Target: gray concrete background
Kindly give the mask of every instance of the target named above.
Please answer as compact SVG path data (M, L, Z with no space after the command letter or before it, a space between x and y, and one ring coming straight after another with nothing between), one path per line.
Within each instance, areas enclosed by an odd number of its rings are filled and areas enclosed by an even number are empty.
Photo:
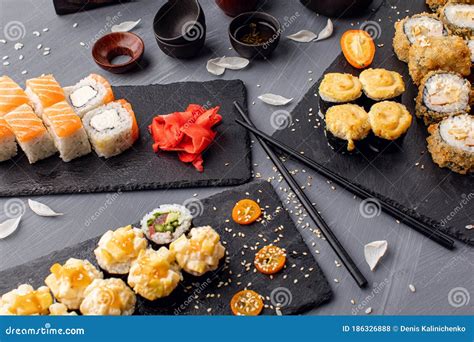
M337 267L334 254L328 244L311 231L314 227L306 218L299 205L289 198L286 184L281 181L259 146L253 146L253 160L255 174L264 179L271 178L274 186L297 222L300 230L333 287L335 295L331 302L309 313L320 315L340 315L363 314L368 307L373 308L373 314L415 315L424 314L472 314L472 301L467 300L473 292L473 249L458 242L456 251L446 250L383 213L371 219L363 218L359 212L360 200L330 184L323 178L295 163L288 163L311 198L369 280L370 287L360 291L343 267ZM63 85L70 85L91 72L102 72L91 59L89 46L99 37L110 30L110 26L124 21L142 19L141 24L133 31L143 38L146 46L145 53L146 67L142 70L122 75L106 74L113 85L164 83L189 80L198 81L217 79L205 70L207 59L218 56L234 56L227 35L227 26L231 19L223 14L212 0L201 0L207 19L207 35L206 48L198 58L185 62L169 58L160 51L154 39L151 27L154 15L164 1L140 1L64 16L56 16L51 0L2 0L0 11L1 25L0 38L6 39L4 29L16 20L25 28L25 36L19 40L0 44L1 56L8 56L9 65L2 65L2 74L7 74L23 85L26 79L44 73L53 73ZM200 199L223 188L192 189L134 192L118 194L91 194L46 196L35 198L66 214L57 218L38 217L27 209L18 232L0 242L0 270L24 263L51 252L101 234L107 230L134 222L158 203L176 202L181 203L195 194ZM256 96L270 92L295 99L284 109L290 111L339 52L339 38L346 29L360 27L365 18L335 20L335 32L333 38L317 43L299 44L283 38L270 61L252 61L249 67L240 71L226 71L223 79L241 79L246 83L251 117L258 126L271 133L270 115L276 109L260 102ZM283 36L306 28L318 33L325 25L326 19L307 10L297 1L272 0L263 8L283 22L289 22ZM364 260L363 245L373 240L388 240L389 251L375 272L371 272ZM0 198L0 222L7 218L5 209L12 199ZM13 45L21 41L25 46L17 52ZM52 48L49 55L43 56L44 47ZM98 216L92 224L86 224L90 216ZM409 289L409 283L417 287L414 294ZM405 16L395 7L394 15ZM42 34L37 38L32 31L38 31ZM394 7L403 1L391 1ZM27 198L21 198L19 202L26 204Z

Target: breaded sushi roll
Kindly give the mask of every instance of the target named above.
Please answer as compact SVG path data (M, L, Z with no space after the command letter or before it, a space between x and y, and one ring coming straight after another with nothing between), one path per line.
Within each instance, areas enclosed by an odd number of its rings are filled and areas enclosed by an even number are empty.
M46 75L31 79L26 81L26 87L25 91L29 98L32 106L36 114L41 118L43 114L44 109L57 103L65 100L65 95L63 89L52 75Z
M179 266L186 272L195 276L201 276L207 272L216 270L219 264L219 261L225 256L225 249L220 240L220 236L211 226L200 227L192 228L189 234L189 238L183 235L178 239L170 244L170 251L176 259Z
M17 144L15 140L15 136L7 124L4 118L0 117L0 162L8 160L14 157L17 153Z
M135 115L130 104L126 101L122 99L107 104L87 113L83 118L83 123L92 145L96 153L101 157L109 158L120 154L132 146L139 136L139 131Z
M66 101L62 101L44 109L43 115L43 119L54 141L56 147L59 151L61 159L65 162L68 162L74 159L90 153L91 151L91 147L86 133L81 120Z
M419 92L416 101L416 113L417 117L422 118L427 125L441 120L446 117L471 111L470 110L471 85L469 81L457 73L440 71L434 71L426 75L423 79L419 88Z
M18 143L24 152L31 164L55 154L57 150L51 137L41 119L34 113L32 108L28 105L24 104L4 116L5 121L15 136Z
M175 240L188 231L191 226L192 220L191 212L184 206L177 204L165 204L145 215L141 221L141 228L147 238L157 244L167 244Z
M326 73L319 87L319 95L323 101L333 103L342 103L351 102L359 98L362 94L362 85L357 77L347 73Z
M0 76L0 117L2 117L9 112L13 110L19 106L29 103L29 98L22 88L9 77L7 76Z
M52 316L75 316L78 314L74 311L69 311L66 305L65 305L61 303L53 303L49 308L49 315Z
M380 68L373 69L372 67L361 72L359 79L362 84L363 91L367 97L375 101L378 101L396 98L402 94L405 90L405 84L402 77L399 73Z
M409 51L409 60L408 64L410 76L415 84L419 85L424 76L433 71L440 70L458 73L463 76L468 76L471 71L471 60L470 51L466 43L461 37L455 36L448 36L446 37L428 37L422 42L417 42L413 44Z
M131 263L137 258L140 251L146 249L148 245L147 241L142 231L129 225L125 227L119 228L114 231L110 230L105 233L100 239L97 247L94 251L97 260L100 267L109 273L116 274L127 274L130 269Z
M395 34L393 40L393 47L398 59L404 62L408 62L409 50L412 44L416 42L421 42L427 37L436 36L438 37L447 35L448 33L444 26L443 22L434 14L426 13L421 13L403 19L395 23Z
M135 292L144 298L151 301L161 298L166 297L172 293L182 279L182 275L180 269L175 260L172 254L166 247L162 247L157 251L150 249L142 250L137 258L132 264L127 282L132 287Z
M440 17L448 28L451 33L464 37L468 39L472 36L474 36L474 1L472 1L468 4L469 3L459 3L455 1L449 1L445 6L439 9L439 13Z
M51 290L56 300L64 304L71 310L78 310L84 298L86 288L96 279L103 279L103 274L98 270L87 260L83 260L71 258L66 261L64 265L57 263L50 268L51 274L45 279L45 283Z
M0 299L0 315L47 315L49 311L49 307L54 302L48 287L42 286L35 290L30 284L23 284L18 286L18 288L2 295Z
M80 306L80 312L84 315L106 315L111 316L132 315L135 310L136 298L135 293L127 286L123 280L116 278L111 278L109 279L95 279L86 289L84 293L84 299Z
M474 37L472 37L472 38L468 40L467 44L471 54L471 63L474 63ZM472 64L471 67L472 69Z
M92 74L79 81L76 85L69 87L65 87L64 90L68 101L76 112L81 118L88 112L100 106L108 103L114 101L114 95L110 84L103 76L96 74Z
M460 115L446 118L439 123L429 126L428 130L430 135L427 139L428 145L428 149L431 154L433 161L441 167L446 167L457 173L464 174L470 173L474 171L474 116L467 114Z

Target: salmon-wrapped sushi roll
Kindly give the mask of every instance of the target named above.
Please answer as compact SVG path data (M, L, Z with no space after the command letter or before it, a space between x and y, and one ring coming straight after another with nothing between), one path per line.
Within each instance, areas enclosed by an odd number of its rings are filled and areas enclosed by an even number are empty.
M2 76L0 79L0 117L4 116L7 113L19 106L25 104L29 103L29 99L27 95L19 85L13 81L10 77L6 76Z
M15 140L15 136L9 127L4 119L0 117L0 162L8 160L15 156L17 153L17 144Z
M65 162L68 162L74 159L90 153L91 151L91 147L86 133L80 118L73 110L66 101L61 101L45 109L43 113L43 119L54 141L56 148L59 150L61 159Z
M43 123L42 120L37 117L29 105L24 104L4 116L6 122L14 134L17 141L26 155L30 163L31 164L55 154L57 150L51 137Z
M76 85L69 87L65 87L64 90L68 101L76 112L81 118L88 112L100 106L108 103L114 101L114 95L110 84L103 76L96 74L91 74L80 81Z
M36 114L40 117L42 117L44 109L57 103L65 100L65 96L64 92L62 88L52 75L43 76L27 80L26 83L26 87L25 91L29 98L32 106Z
M131 106L127 101L121 99L102 106L86 114L83 119L83 123L92 145L96 153L101 157L108 158L119 154L130 148L137 139L139 135L139 131L135 116Z

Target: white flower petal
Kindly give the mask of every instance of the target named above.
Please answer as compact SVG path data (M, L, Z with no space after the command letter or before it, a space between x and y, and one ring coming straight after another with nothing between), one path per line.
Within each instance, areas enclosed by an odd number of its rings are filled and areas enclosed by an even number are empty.
M305 43L310 42L314 40L319 36L315 34L315 33L308 30L302 30L294 34L288 36L286 37L290 39L299 42L303 42Z
M328 18L326 27L319 33L317 39L314 41L320 41L328 38L333 34L333 30L334 30L332 21L329 19Z
M250 62L248 59L240 57L223 57L219 58L215 58L213 63L218 66L226 69L237 70L245 68Z
M388 244L386 240L382 240L380 241L374 241L369 243L364 246L364 253L365 259L371 270L371 271L375 271L374 270L377 265L379 261L385 254L387 250L388 246Z
M127 32L132 30L133 29L140 23L141 19L140 19L136 21L126 21L121 23L117 25L113 25L111 28L111 32Z
M208 61L206 67L208 72L210 72L210 73L218 76L223 74L225 72L225 68L217 65L216 66L215 61L219 60L221 58L216 58Z
M0 224L0 239L3 239L14 233L17 229L21 220L22 216L20 215L19 217L15 218L9 219Z
M264 102L271 105L278 106L282 106L287 104L293 100L293 98L289 99L279 95L268 93L258 96L259 99Z
M44 204L30 199L28 199L28 203L32 211L36 213L37 215L42 216L49 217L60 216L64 215L61 213L57 213L51 209L51 208Z

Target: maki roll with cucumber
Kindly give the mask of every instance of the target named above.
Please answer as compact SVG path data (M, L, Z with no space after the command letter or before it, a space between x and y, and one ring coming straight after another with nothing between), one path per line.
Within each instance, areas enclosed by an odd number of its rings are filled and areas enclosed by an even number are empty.
M155 243L159 245L171 243L187 231L188 231L191 225L192 217L191 212L184 206L176 204L165 204L147 214L141 221L141 227L147 238Z

